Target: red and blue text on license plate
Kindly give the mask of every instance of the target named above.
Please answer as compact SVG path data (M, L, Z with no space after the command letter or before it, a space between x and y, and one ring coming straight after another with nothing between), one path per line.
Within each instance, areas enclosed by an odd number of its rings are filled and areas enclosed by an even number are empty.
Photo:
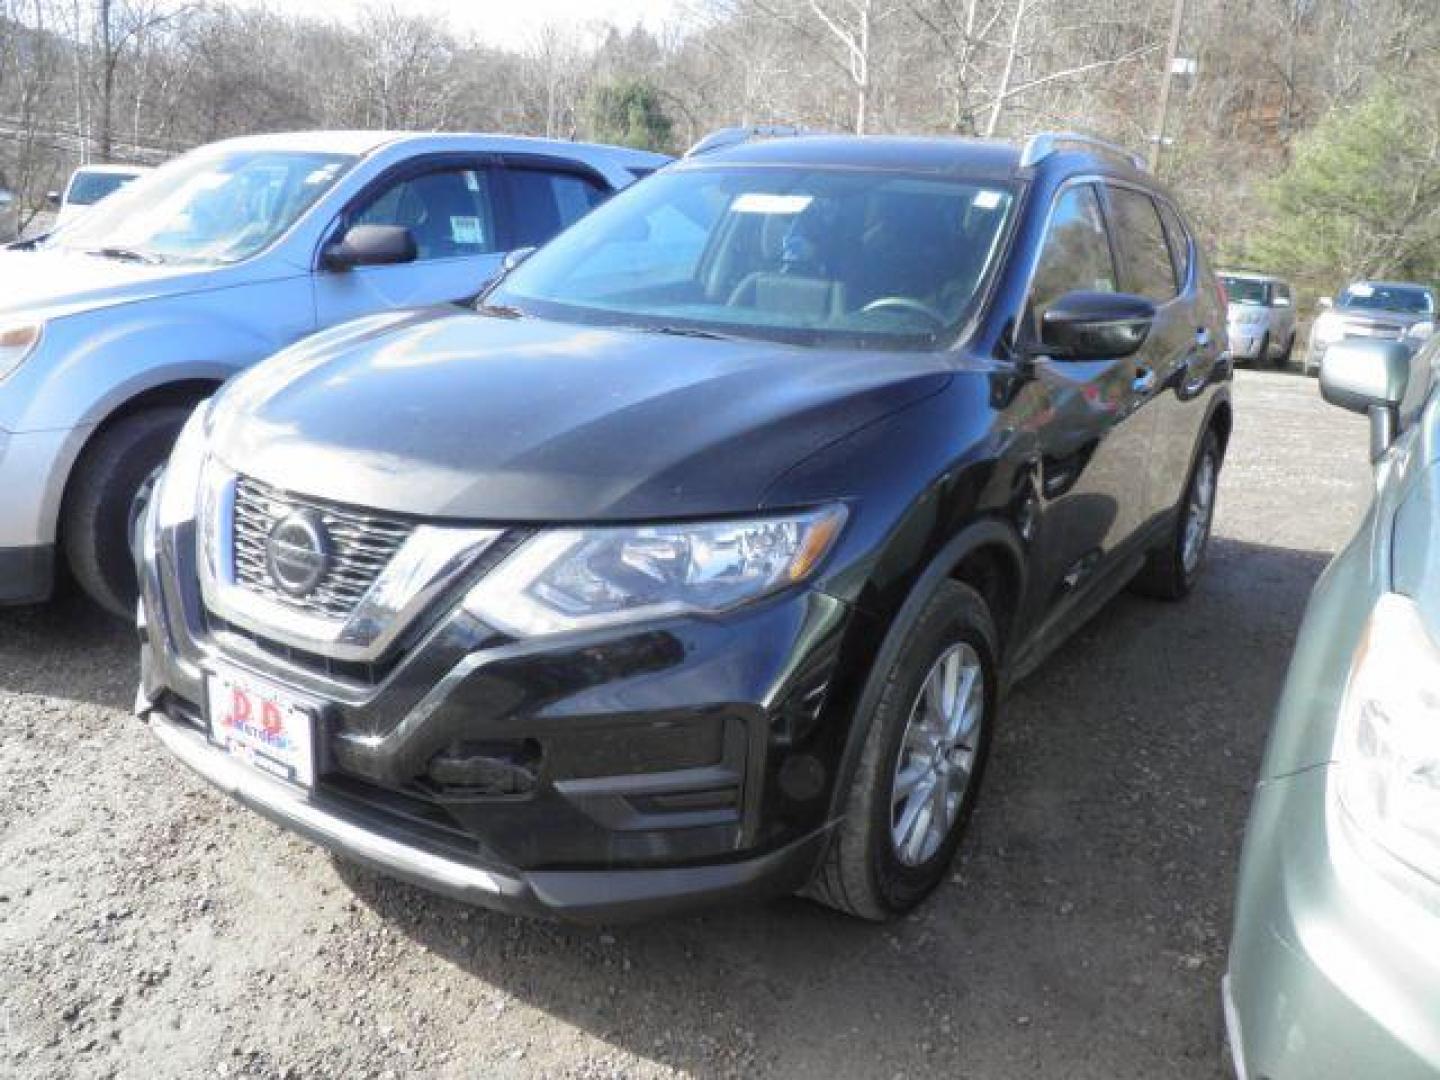
M288 697L284 692L223 671L212 674L207 683L211 739L226 750L257 768L287 781L309 787L314 782L313 719L310 709Z

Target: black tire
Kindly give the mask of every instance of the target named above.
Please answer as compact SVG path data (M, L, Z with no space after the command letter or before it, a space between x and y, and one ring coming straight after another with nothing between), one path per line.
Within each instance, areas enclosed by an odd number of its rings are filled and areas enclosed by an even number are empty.
M61 530L65 559L76 581L100 607L122 619L133 619L137 585L129 536L135 499L165 460L191 408L185 406L166 406L143 411L119 420L101 432L85 450L72 475L62 511Z
M1216 491L1221 461L1219 443L1214 429L1206 430L1181 499L1176 508L1175 523L1164 545L1150 552L1144 567L1131 584L1132 590L1149 597L1172 601L1182 599L1191 592L1203 569L1212 525ZM1191 563L1186 560L1186 540L1198 486L1205 482L1207 457L1210 463L1209 498L1199 542L1198 556Z
M1270 339L1268 331L1262 338L1257 349L1255 363L1257 368L1265 366L1270 363Z
M940 585L908 629L888 671L873 674L884 679L871 715L855 717L867 729L858 764L845 799L843 817L817 875L804 892L812 898L848 914L878 923L899 916L915 907L940 884L961 841L982 780L998 706L997 635L986 601L975 589L950 580ZM900 860L892 835L894 824L894 781L912 711L932 669L953 646L964 644L974 651L983 674L984 699L969 774L953 823L933 854L912 866Z

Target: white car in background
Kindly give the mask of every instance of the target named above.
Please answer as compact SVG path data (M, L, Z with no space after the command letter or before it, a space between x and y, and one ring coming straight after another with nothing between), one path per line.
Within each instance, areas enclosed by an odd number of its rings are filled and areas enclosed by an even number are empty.
M74 171L62 192L49 192L46 199L56 211L54 227L59 227L85 212L96 203L117 191L149 170L147 166L106 164L81 166Z
M1275 364L1283 368L1290 363L1296 338L1296 315L1293 291L1288 282L1276 276L1258 272L1221 270L1218 275L1227 295L1227 332L1233 359L1240 361L1253 361L1258 365Z
M661 155L621 148L504 136L362 132L307 132L236 139L200 148L157 168L58 230L0 253L0 604L46 599L62 561L94 600L118 614L133 613L135 583L129 541L137 510L190 410L232 374L311 333L364 315L472 298L499 271L506 252L538 245L602 200L668 161Z

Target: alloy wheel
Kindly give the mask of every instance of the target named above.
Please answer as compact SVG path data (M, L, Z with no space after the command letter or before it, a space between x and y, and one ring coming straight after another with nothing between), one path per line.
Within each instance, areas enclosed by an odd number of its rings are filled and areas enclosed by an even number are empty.
M1206 451L1198 464L1187 503L1182 550L1182 562L1186 575L1193 573L1199 565L1210 527L1215 499L1217 474L1214 454Z
M951 645L932 665L913 704L899 750L891 790L891 840L898 862L912 867L924 864L940 849L958 817L972 779L985 715L985 679L980 657L973 647L964 642Z

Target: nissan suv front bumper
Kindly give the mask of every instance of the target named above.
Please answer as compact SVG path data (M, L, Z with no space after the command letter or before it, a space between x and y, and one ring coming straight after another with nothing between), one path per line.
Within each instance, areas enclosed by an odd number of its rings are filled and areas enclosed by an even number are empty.
M161 529L151 508L140 550L142 675L136 710L170 752L218 787L271 819L352 859L450 896L496 909L601 921L650 915L695 904L793 892L808 881L827 842L831 803L853 691L842 652L860 615L825 593L797 588L717 618L686 618L550 638L514 640L481 622L460 603L474 576L460 578L397 634L387 655L363 664L338 661L285 646L211 611L200 583L194 522ZM206 715L206 681L218 672L243 672L316 704L316 782L308 789L262 773L212 742Z

